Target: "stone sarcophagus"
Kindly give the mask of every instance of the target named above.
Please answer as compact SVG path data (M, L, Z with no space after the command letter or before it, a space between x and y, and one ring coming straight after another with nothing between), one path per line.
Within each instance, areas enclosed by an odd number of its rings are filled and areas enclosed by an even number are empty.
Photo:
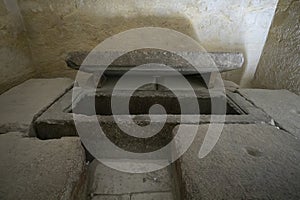
M54 103L43 113L37 119L34 123L34 129L38 137L42 139L55 138L66 136L77 135L77 131L74 123L73 117L78 115L83 117L87 124L89 123L89 118L96 116L101 127L107 132L107 136L115 143L121 147L131 151L146 152L161 147L170 141L172 137L172 131L176 125L181 123L188 124L193 124L210 123L213 116L223 116L225 121L214 121L214 123L246 123L269 122L269 117L237 93L234 84L227 81L224 82L224 91L213 87L215 80L212 74L241 68L244 60L242 53L214 53L180 52L183 54L188 54L196 60L202 60L209 55L215 66L205 65L199 66L200 72L195 69L195 63L191 64L178 55L160 50L146 49L142 50L130 52L124 55L120 52L110 52L94 53L95 59L95 63L100 63L100 65L95 64L85 65L87 52L73 52L68 55L66 59L67 65L73 69L91 73L88 84L91 84L97 89L92 91L81 87L75 84L73 88L68 91ZM134 67L145 64L158 62L165 64L175 69L186 78L192 87L195 97L189 96L189 92L185 87L181 87L168 69L161 70L157 65L146 65L147 68L137 69L133 70L133 79L138 77L154 79L152 83L138 88L138 89L130 94L126 92L127 88L123 86L124 91L115 96L116 102L122 103L126 98L130 98L128 109L120 109L114 112L111 107L111 99L114 88L120 78ZM160 132L153 137L145 139L138 139L130 137L123 133L116 123L115 119L116 115L121 117L130 114L132 121L123 121L128 127L136 123L140 126L144 126L150 123L149 112L152 106L157 104L162 105L165 110L165 114L154 110L152 113L159 119L159 115L166 115L166 119L165 124ZM102 61L111 56L117 56L121 55L118 59L114 60L103 72L105 78L97 79L98 74L105 65L101 66ZM180 104L181 100L187 102L195 100L199 107L199 110L189 106L183 113ZM172 79L178 85L172 90L165 87L163 83L167 82L172 83ZM86 109L88 103L93 100L95 104L91 109ZM219 105L225 105L225 109L216 107L212 110L212 104ZM159 120L153 121L158 124L163 123ZM198 120L194 120L193 116L199 116ZM208 88L212 88L211 93ZM184 121L181 120L184 115ZM75 92L77 96L74 98ZM199 64L206 64L203 62Z

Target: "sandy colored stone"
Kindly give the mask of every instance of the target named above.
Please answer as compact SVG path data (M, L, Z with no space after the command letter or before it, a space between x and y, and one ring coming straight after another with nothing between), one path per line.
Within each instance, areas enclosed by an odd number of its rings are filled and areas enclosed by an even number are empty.
M85 182L84 176L85 160L84 152L81 146L79 138L65 138L57 140L48 140L44 141L34 138L25 138L19 133L0 134L0 156L1 160L0 165L0 199L13 200L17 199L28 200L42 200L46 199L51 200L61 200L80 199L82 194L84 196L83 190Z
M0 2L0 43L0 94L4 92L14 86L21 83L30 78L34 76L34 73L36 69L33 61L30 46L30 44L24 22L22 19L21 14L17 1L13 0L5 0Z
M296 0L279 0L275 15L268 36L264 49L257 68L253 82L254 86L258 88L279 89L287 89L299 95L300 95L300 60L299 56L300 48L299 20L300 16L300 2Z
M204 48L209 51L231 51L240 50L247 55L247 63L242 70L229 72L230 74L226 75L226 79L233 80L238 83L241 79L241 75L245 72L247 81L251 81L254 72L268 33L268 32L278 0L267 0L263 1L251 0L244 2L233 0L224 1L196 0L166 1L160 0L156 1L132 0L125 2L120 0L106 1L95 1L89 0L85 1L63 0L55 2L27 0L25 1L18 1L23 18L29 33L29 39L32 49L32 53L35 57L35 63L38 68L38 73L43 76L51 77L63 74L70 75L75 75L74 70L68 70L64 62L67 52L81 50L91 50L103 40L113 35L133 28L148 27L160 27L172 29L183 33L190 36L194 39L199 41Z
M31 79L11 89L0 96L0 133L4 133L14 131L28 132L30 126L33 119L36 115L40 114L41 111L49 106L73 84L73 80L66 78L56 78L54 79Z

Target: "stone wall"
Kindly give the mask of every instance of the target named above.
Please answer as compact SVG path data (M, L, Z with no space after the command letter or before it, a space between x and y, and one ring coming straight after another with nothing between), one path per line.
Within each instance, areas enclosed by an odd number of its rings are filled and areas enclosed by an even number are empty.
M24 81L33 75L34 69L33 64L31 61L31 54L28 41L26 30L23 23L18 7L18 5L15 0L7 0L3 1L0 1L0 62L0 94L8 89L13 86Z
M251 81L255 72L258 61L261 54L277 3L277 0L189 0L126 0L126 3L122 0L99 1L91 0L19 0L19 4L29 36L34 62L38 67L39 77L67 76L74 77L74 72L66 67L64 60L67 52L77 50L91 50L100 42L112 35L128 29L147 26L157 26L171 28L190 35L196 39L209 51L240 51L244 53L246 57L246 62L242 70L228 73L223 76L227 79L232 80L245 86Z
M167 0L155 0L151 1L141 0L129 0L125 2L121 0L100 1L88 0L51 0L47 1L41 0L0 0L0 34L1 38L0 45L1 70L0 79L0 92L32 76L34 71L38 77L59 77L64 76L75 77L75 72L67 68L64 61L67 52L77 50L91 50L100 42L108 37L120 32L133 28L148 26L156 26L170 28L187 34L197 40L209 51L242 51L246 57L243 69L225 74L223 78L234 81L243 86L248 86L254 75L269 29L278 0L213 0Z
M280 0L273 23L271 27L267 42L264 48L263 54L259 63L255 78L253 82L255 87L275 89L288 89L300 95L300 59L299 55L300 49L300 0Z

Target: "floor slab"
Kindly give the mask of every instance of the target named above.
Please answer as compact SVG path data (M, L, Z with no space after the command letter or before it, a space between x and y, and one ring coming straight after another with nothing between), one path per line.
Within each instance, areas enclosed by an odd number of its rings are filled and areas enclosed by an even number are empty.
M95 159L89 166L89 180L88 193L93 196L93 200L100 199L122 199L126 200L129 194L131 199L162 199L169 200L173 199L172 194L172 181L170 168L166 168L154 172L137 174L121 172L110 168L104 165Z
M173 196L171 192L167 192L163 193L148 193L134 194L131 196L131 200L173 200Z
M84 153L79 138L66 138L55 140L50 140L44 141L34 138L22 137L21 133L0 134L0 156L1 160L0 165L0 199L13 200L17 199L28 200L43 199L60 200L64 199L67 200L84 195L84 191L85 177L84 179L85 159Z
M130 197L130 195L126 194L128 195L97 195L93 197L92 196L92 200L131 200Z
M198 154L209 125L200 125L197 135L191 147L180 159L180 168L182 173L181 180L183 188L182 193L183 199L191 200L206 199L300 199L300 168L299 164L300 160L300 148L299 141L289 134L282 130L278 130L275 126L250 124L240 125L229 124L224 126L222 134L214 148L206 157L199 159ZM185 130L188 134L193 125L186 125Z
M48 107L55 100L66 91L66 89L70 88L73 83L72 79L64 78L57 78L53 79L31 79L11 89L0 96L0 133L12 132L15 131L28 132L31 123L35 115L36 115L44 109Z
M255 89L238 89L239 93L249 100L255 105L259 107L265 111L269 115L274 119L278 126L282 128L292 134L296 137L300 139L300 97L297 95L286 90L277 90Z

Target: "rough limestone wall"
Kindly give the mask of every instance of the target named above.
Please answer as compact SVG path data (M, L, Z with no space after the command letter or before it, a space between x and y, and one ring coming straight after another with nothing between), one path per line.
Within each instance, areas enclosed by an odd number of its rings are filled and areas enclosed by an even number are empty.
M254 83L255 87L269 88L274 89L287 89L300 95L300 0L280 0L273 23L272 24L268 38L255 76Z
M1 0L0 3L0 62L0 94L15 85L24 81L29 78L33 75L34 69L31 60L31 55L29 45L24 26L22 22L22 18L19 11L15 0L7 0L3 1Z
M277 4L277 0L172 0L112 0L106 1L84 0L19 0L19 5L28 31L35 63L39 69L39 76L45 77L60 76L65 75L74 76L74 72L66 67L64 60L67 52L77 50L91 50L100 42L114 34L133 28L148 26L156 26L170 28L177 30L192 36L196 39L209 51L240 51L244 53L246 57L246 62L243 69L235 72L231 72L224 75L225 78L246 85L252 80Z

